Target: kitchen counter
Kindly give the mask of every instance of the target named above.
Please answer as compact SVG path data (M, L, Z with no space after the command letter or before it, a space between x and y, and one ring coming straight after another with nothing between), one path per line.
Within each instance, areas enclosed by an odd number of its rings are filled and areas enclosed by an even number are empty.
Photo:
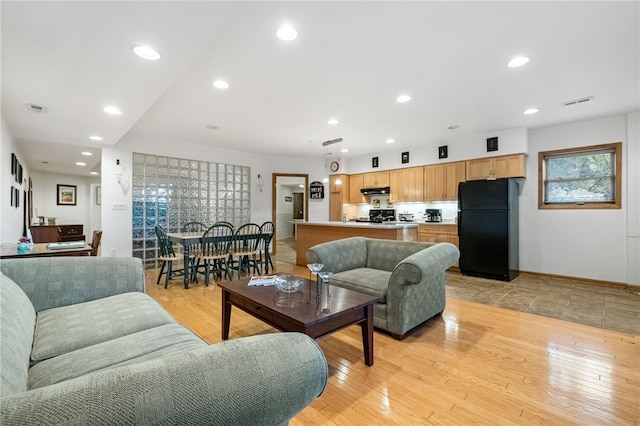
M409 241L417 241L418 222L386 222L382 223L350 222L325 221L323 222L295 222L296 230L297 247L296 254L296 263L299 265L306 265L306 251L311 247L318 244L354 236L362 236L372 238L376 238Z

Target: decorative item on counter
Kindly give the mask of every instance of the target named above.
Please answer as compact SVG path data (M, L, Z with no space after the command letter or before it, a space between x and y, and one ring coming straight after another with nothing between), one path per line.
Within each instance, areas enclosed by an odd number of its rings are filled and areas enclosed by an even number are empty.
M380 208L380 200L378 199L374 199L372 200L373 202L373 207L376 208Z
M32 249L33 245L32 240L28 237L24 237L24 236L18 240L17 249L17 253L22 254L26 253Z

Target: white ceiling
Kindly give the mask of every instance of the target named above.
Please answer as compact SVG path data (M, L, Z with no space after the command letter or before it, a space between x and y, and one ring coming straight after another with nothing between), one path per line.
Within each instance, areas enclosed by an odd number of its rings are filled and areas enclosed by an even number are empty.
M518 127L532 128L633 111L640 108L640 2L94 2L2 2L2 114L32 168L55 172L85 174L100 164L100 146L115 145L125 135L147 140L167 139L273 155L323 156L322 142L341 137L348 157L448 140L470 134L486 133ZM148 42L164 55L159 62L148 62L132 54L131 45ZM286 21L300 32L297 40L287 43L275 38L275 29ZM528 55L532 60L522 68L508 69L505 63L516 55ZM96 152L84 169L73 166L87 147ZM124 111L120 117L109 117L101 111L106 104L116 104ZM564 108L562 102L593 95L592 102ZM231 85L224 91L211 87L212 81L221 77ZM48 107L46 114L26 110L28 102ZM401 92L413 96L405 105L394 101ZM526 116L521 113L530 106L540 108L539 114ZM97 144L87 138L96 133L105 139ZM336 127L326 123L331 117L341 120ZM397 140L393 146L383 143L388 137Z

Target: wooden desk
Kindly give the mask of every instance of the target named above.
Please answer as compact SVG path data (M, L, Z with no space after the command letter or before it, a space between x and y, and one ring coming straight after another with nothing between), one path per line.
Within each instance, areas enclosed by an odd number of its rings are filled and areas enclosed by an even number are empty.
M92 249L90 245L84 244L84 247L77 248L47 249L48 243L39 243L34 245L32 249L26 253L21 254L17 253L17 248L15 244L11 244L3 245L0 249L0 259L24 258L43 257L68 256L90 256Z

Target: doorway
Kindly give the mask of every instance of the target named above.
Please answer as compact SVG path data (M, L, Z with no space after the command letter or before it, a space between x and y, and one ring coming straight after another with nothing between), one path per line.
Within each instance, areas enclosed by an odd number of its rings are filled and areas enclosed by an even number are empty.
M272 173L272 221L275 225L275 232L273 237L272 252L275 256L277 249L277 240L282 239L291 238L295 236L294 230L295 226L292 222L296 220L304 221L308 220L308 174L296 174Z

